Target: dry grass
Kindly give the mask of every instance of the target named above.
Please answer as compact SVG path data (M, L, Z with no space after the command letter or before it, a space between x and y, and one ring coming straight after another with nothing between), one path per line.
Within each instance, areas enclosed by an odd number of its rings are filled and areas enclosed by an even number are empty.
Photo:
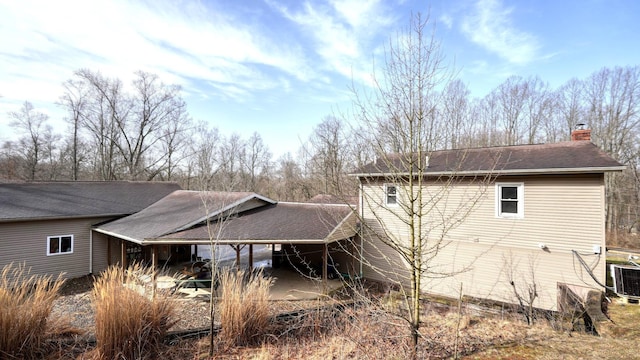
M640 335L640 306L620 304L615 301L609 307L609 312L612 322L605 335L597 336L576 332L563 332L555 331L550 327L539 326L537 336L525 338L521 343L506 347L489 346L476 353L465 358L481 360L496 359L590 359L635 359L640 358L640 344L636 341Z
M221 346L225 349L235 346L245 346L260 341L269 323L270 308L269 299L269 289L273 283L272 279L263 277L261 273L254 273L246 277L244 272L227 271L222 273L220 277L221 295L219 306L221 329L218 339Z
M350 303L351 295L343 302L333 299L299 302L266 302L266 285L258 286L242 282L243 277L230 273L228 281L223 279L222 296L218 305L219 315L226 311L231 318L222 320L223 330L227 324L226 335L218 334L215 359L256 359L263 360L296 358L317 359L405 359L410 352L409 327L405 321L392 314L381 304L376 296L364 296L355 304ZM425 302L418 358L438 359L459 357L465 359L577 359L598 358L603 359L640 358L640 346L637 341L640 331L640 305L610 304L609 313L615 324L602 337L573 332L564 327L559 332L541 320L534 326L528 326L520 319L506 315L484 316L464 307L460 310L432 302ZM115 343L126 344L137 341L138 353L127 357L122 349L102 358L208 359L209 339L181 340L169 346L162 346L160 336L146 345L138 341L144 335L118 333L111 341ZM96 356L97 350L90 353L79 344L70 348L50 349L49 358L87 358ZM296 315L275 320L270 316L286 311L295 311L303 308ZM118 295L118 307L130 307L122 295ZM113 325L130 326L127 322L116 320ZM135 295L136 300L142 298L146 304L149 298ZM134 278L131 287L138 282ZM135 317L143 319L139 312ZM258 284L264 279L254 280ZM229 302L223 306L225 298Z
M28 270L23 266L14 266L10 264L3 267L0 276L0 358L10 358L14 357L31 358L42 357L45 351L45 341L50 334L48 330L59 332L46 322L53 308L53 304L64 281L60 276L54 281L51 277L30 275Z
M217 353L215 359L262 359L267 360L296 358L317 359L404 359L409 355L411 347L410 338L410 330L406 322L389 313L374 301L367 303L347 304L336 301L328 302L318 302L318 307L269 326L269 335L264 337L262 342L252 347L246 345L229 348L223 353ZM498 319L481 318L470 315L436 309L427 306L422 329L422 336L418 357L434 359L451 358L456 353L456 342L458 354L469 354L487 347L505 347L537 335L540 330L529 327L524 323ZM335 304L335 308L325 306L331 303Z
M95 313L95 332L97 343L94 356L101 359L114 359L118 358L133 359L155 358L163 349L163 340L168 330L174 323L173 315L175 304L172 298L165 294L158 293L151 297L150 290L141 284L141 279L152 277L152 270L135 265L125 271L116 266L109 268L101 277L96 280L92 294Z

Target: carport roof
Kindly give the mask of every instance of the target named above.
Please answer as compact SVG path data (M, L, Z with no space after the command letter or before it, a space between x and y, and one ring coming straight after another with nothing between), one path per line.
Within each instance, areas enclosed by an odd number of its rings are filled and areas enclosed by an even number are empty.
M352 237L356 234L356 215L349 205L329 204L295 203L282 202L253 209L219 221L209 226L200 226L151 239L145 239L144 244L176 244L180 243L193 244L211 244L212 240L215 244L253 244L292 243L324 244ZM208 234L213 234L213 240Z
M137 213L99 226L95 231L141 244L145 242L145 239L150 239L174 232L183 230L204 222L208 219L214 219L218 216L222 215L226 216L230 213L240 212L269 204L275 204L275 201L251 192L230 192L196 191L179 190L172 193Z

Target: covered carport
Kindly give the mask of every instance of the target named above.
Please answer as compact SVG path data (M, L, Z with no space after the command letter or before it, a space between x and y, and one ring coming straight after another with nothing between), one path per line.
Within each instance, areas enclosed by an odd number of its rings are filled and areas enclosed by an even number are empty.
M245 246L249 246L249 267L253 268L253 246L258 245L268 245L316 247L321 254L322 281L326 284L329 265L329 246L342 241L341 249L352 249L356 233L356 216L349 206L332 204L294 203L281 202L276 204L267 205L224 218L220 218L211 223L199 225L186 230L164 235L157 238L145 240L145 243L153 246L187 244L211 246L212 245L230 245L237 251L239 264L239 250ZM356 261L355 252L344 254L351 264L346 266L346 273L353 275L353 271L360 266L353 265Z
M253 267L253 247L262 244L286 246L311 246L319 248L321 255L322 278L325 285L328 277L329 247L338 243L340 248L351 247L354 251L343 256L350 261L348 273L353 274L359 267L355 253L356 217L350 206L341 204L329 204L277 202L253 193L196 192L192 191L177 191L138 213L93 228L96 240L101 237L107 248L107 257L110 264L116 262L126 267L131 254L139 250L139 257L156 267L165 260L167 248L171 256L174 249L189 249L193 246L229 245L235 249L238 258L242 247L249 247L249 267Z

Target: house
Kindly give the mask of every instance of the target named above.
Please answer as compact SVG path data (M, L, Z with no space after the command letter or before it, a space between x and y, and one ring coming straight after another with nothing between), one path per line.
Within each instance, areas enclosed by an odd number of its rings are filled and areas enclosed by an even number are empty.
M326 279L327 264L341 261L345 272L355 272L352 257L344 254L342 242L349 242L355 235L356 216L348 205L299 203L280 203L257 194L248 192L187 191L172 183L136 182L52 182L48 183L18 183L0 184L0 245L3 250L0 254L0 267L10 263L22 263L31 268L31 274L56 275L63 272L66 277L76 277L99 272L114 264L125 266L134 261L141 261L158 266L192 261L205 254L211 245L231 245L239 258L242 247L249 246L250 264L254 245L277 244L280 250L275 254L281 258L291 255L290 260L317 265Z
M605 172L621 171L625 168L589 141L578 140L562 143L435 151L424 157L421 163L426 164L420 184L424 201L421 235L428 240L422 257L428 266L423 278L422 292L456 298L461 295L509 303L517 303L518 296L526 300L531 289L536 295L533 307L557 311L561 287L579 295L593 289L602 290L605 283ZM409 276L407 262L389 244L393 241L406 245L409 239L408 218L405 210L410 198L408 180L417 172L407 167L409 157L397 155L367 165L354 174L360 181L360 214L363 224L363 277L388 282L407 283Z
M24 264L31 269L31 274L52 275L63 273L65 277L76 277L100 271L107 267L106 244L93 239L91 229L95 225L136 213L180 188L176 183L114 181L110 182L93 182L56 182L8 183L0 184L0 268L10 263Z

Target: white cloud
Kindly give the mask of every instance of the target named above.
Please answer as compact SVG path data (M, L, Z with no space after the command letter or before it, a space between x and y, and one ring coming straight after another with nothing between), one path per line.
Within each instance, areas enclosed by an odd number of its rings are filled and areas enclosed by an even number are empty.
M193 79L219 83L219 88L234 89L226 94L233 97L279 85L278 80L265 74L263 67L274 69L305 82L313 78L313 71L305 65L302 54L295 47L262 37L259 30L252 28L250 22L234 22L233 17L217 9L206 8L199 3L186 4L169 2L135 3L124 1L77 1L60 2L0 2L0 76L3 80L0 86L0 95L16 99L54 102L62 91L60 84L71 76L79 68L98 70L109 76L117 77L128 83L137 69L157 73L166 83L178 83L185 87L193 85Z
M517 29L512 23L511 17L513 9L504 7L500 0L478 0L476 4L473 13L463 18L461 27L463 32L470 40L514 64L525 64L535 59L538 55L537 53L540 47L538 40L534 35Z
M439 17L439 19L440 23L444 24L446 28L451 29L453 25L453 18L448 14L444 14Z
M313 50L321 57L323 70L336 72L344 77L364 82L369 82L371 62L375 49L372 44L381 34L388 35L385 31L392 24L394 19L380 1L354 0L341 1L331 0L328 5L311 2L305 2L301 10L293 10L278 3L270 2L271 6L276 9L286 18L304 30L313 40Z

